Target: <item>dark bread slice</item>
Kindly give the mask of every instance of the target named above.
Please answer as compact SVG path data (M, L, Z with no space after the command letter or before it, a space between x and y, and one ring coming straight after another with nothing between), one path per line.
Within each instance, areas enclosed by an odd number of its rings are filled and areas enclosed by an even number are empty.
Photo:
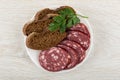
M40 12L37 12L35 16L35 20L40 20L48 14L58 14L58 11L62 10L66 8L70 8L71 9L76 13L74 9L72 7L68 6L62 6L60 7L55 10L54 10L47 8L44 9L39 11Z
M50 19L46 19L48 20L38 21L34 20L34 21L26 23L23 28L23 31L24 35L28 36L29 34L33 32L37 32L40 33L41 32L48 27L48 25L54 20Z
M64 8L69 8L73 10L74 12L75 13L76 13L74 9L72 7L68 6L62 6L60 7L55 10L57 13L61 10L66 9Z
M40 10L40 11L36 13L35 18L35 20L40 20L45 16L47 15L45 14L54 14L58 13L54 10L48 9L50 8L46 8L42 10Z
M66 37L66 31L65 33L61 33L57 31L53 32L47 32L43 34L43 33L32 32L29 36L28 34L28 37L26 39L26 43L27 47L32 49L39 50L45 50L54 46L55 46L60 42Z

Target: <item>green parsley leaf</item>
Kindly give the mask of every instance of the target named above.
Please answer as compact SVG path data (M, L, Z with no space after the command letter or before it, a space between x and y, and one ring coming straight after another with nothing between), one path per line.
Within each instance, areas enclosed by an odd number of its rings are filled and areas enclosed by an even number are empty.
M50 23L48 29L51 31L56 31L59 27L58 28L59 24L55 23Z
M69 8L66 8L58 12L59 14L65 17L72 14L75 14L73 10Z
M66 20L64 20L63 23L60 28L60 32L62 33L66 31Z
M72 24L72 19L69 19L67 25L68 28L72 27L73 23Z
M64 20L64 17L60 15L59 16L55 16L53 19L54 21L58 23Z
M66 9L60 10L58 13L60 14L57 16L53 17L53 22L49 24L49 28L47 28L51 31L55 31L58 30L62 33L66 31L66 29L71 27L76 24L80 22L80 20L77 16L77 15L83 18L87 18L88 17L76 14L75 13L72 9L68 8L64 8Z
M80 19L76 16L75 15L72 19L73 21L73 25L74 25L80 22Z

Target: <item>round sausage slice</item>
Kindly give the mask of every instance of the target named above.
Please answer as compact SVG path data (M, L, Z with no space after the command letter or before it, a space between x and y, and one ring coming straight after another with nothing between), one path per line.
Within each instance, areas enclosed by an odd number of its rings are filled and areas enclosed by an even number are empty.
M67 40L65 40L60 43L61 44L65 45L69 47L70 47L75 50L78 55L79 59L78 63L80 63L83 58L83 55L85 55L85 50L81 47L82 46L77 43L73 41Z
M87 54L81 54L79 63L80 63L85 59L86 55Z
M90 37L90 34L85 24L82 23L78 23L80 24L77 24L70 28L70 30L75 31L79 31Z
M53 47L48 50L42 51L39 56L39 61L41 66L45 69L49 71L53 71L53 72L62 70L67 66L70 61L70 56L65 50L58 47Z
M78 59L78 54L71 48L67 46L63 45L58 44L60 45L57 46L65 50L69 53L71 57L71 61L70 64L67 65L66 69L69 69L74 67L74 65L75 67L78 62L79 58Z
M67 38L72 41L74 41L78 43L86 50L87 50L90 44L90 38L84 34L80 32L76 31L69 31L68 34Z

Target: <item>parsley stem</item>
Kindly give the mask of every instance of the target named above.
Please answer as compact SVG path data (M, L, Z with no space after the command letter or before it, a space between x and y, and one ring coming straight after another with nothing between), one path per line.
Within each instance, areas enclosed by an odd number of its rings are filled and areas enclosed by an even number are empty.
M81 15L79 14L75 14L83 18L87 18L89 17Z

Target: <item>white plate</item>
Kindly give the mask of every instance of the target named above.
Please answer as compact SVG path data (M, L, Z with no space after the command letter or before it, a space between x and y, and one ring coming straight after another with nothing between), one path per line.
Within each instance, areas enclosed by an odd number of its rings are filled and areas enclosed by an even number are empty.
M83 18L80 17L81 22L85 24L87 27L90 33L91 38L90 39L90 45L86 52L86 56L84 60L82 62L72 69L64 70L58 72L64 72L73 70L78 67L80 67L80 65L81 65L85 62L89 55L92 49L93 45L93 32L91 26L88 21L87 19ZM45 71L47 70L45 70L40 66L39 61L39 56L40 50L34 50L26 47L26 45L25 45L27 52L30 58L36 66ZM76 10L77 14L79 14L84 15L82 13ZM24 43L26 41L26 37L25 36ZM33 16L32 21L34 18ZM47 72L49 72L48 70Z

